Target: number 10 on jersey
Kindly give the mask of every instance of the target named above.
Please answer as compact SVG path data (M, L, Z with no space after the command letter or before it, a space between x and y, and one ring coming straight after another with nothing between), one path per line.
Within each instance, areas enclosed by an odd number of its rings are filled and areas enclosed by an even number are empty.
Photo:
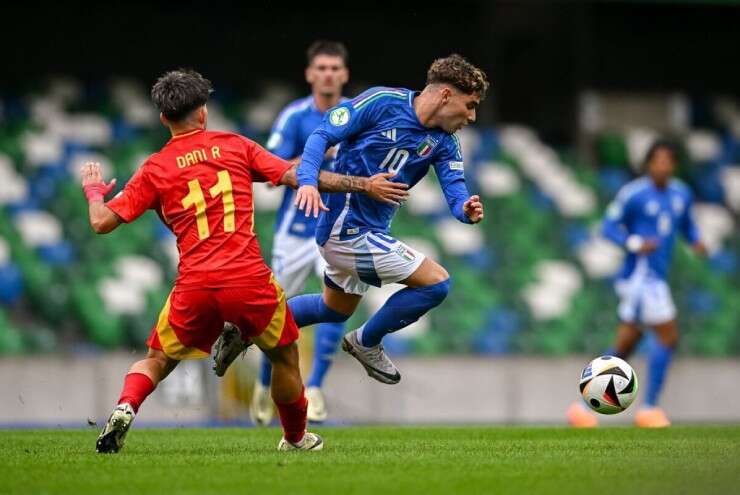
M397 173L405 164L409 157L409 153L407 150L396 148L391 148L388 152L382 163L378 166L381 170L387 167L389 173Z
M232 183L230 178L229 171L222 170L217 173L218 182L214 186L209 189L210 196L214 198L221 194L224 212L224 218L223 223L225 232L233 232L235 229L235 208ZM198 179L193 179L188 182L189 193L182 200L182 205L184 209L188 209L192 206L195 206L196 221L200 240L210 237L210 231L206 211L206 201L200 183Z

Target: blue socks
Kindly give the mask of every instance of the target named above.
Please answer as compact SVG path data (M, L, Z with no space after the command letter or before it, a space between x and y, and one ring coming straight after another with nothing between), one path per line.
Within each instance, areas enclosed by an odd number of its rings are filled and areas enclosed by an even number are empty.
M345 326L343 323L324 323L317 326L315 330L314 341L314 348L312 370L310 377L306 384L309 387L321 387L325 376L331 365L333 357L338 349L339 343L344 334Z
M271 375L272 369L271 362L262 354L261 359L259 379L261 383L264 387L269 388L271 383Z
M333 357L338 349L339 343L344 334L345 326L343 323L324 323L317 326L315 330L314 343L314 354L313 358L312 371L306 386L311 387L321 387L325 376L329 369L332 363ZM270 362L265 356L261 356L259 379L263 387L269 387L271 382L271 375L272 367Z
M430 310L440 304L447 296L450 286L450 279L432 285L419 288L405 288L392 295L386 302L362 327L360 337L362 345L371 347L379 344L384 335L396 331L413 323ZM298 326L303 327L318 323L323 323L316 329L313 371L306 385L320 387L331 363L332 358L344 333L344 323L350 316L333 310L324 304L322 294L308 294L294 297L288 300L288 305ZM265 386L270 386L271 366L268 360L263 358L260 373L260 381Z
M413 323L430 310L440 304L448 294L450 286L450 279L433 285L417 288L407 287L393 294L386 302L361 328L359 338L363 346L370 347L378 345L386 334L396 331Z
M341 323L346 321L350 315L345 315L333 310L324 304L322 294L307 294L293 297L288 300L288 305L299 328L318 323Z
M657 404L658 397L662 389L665 376L673 355L673 349L666 346L656 339L648 357L648 378L645 402L648 407L655 407Z
M288 305L299 328L321 323L316 330L313 369L310 377L307 386L321 386L325 375L331 365L332 356L338 348L338 344L344 333L344 323L350 316L335 311L325 305L321 294L307 294L293 297L288 300ZM261 362L259 379L263 386L269 387L271 380L272 365L263 355Z

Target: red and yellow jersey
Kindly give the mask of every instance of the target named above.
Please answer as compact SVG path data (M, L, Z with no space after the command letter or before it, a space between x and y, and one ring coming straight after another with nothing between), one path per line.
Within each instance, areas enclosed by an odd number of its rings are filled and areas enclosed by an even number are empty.
M176 285L179 289L192 288L221 288L266 283L270 272L261 255L254 228L253 182L269 181L277 185L290 164L264 150L261 146L242 136L232 133L197 130L175 136L157 153L153 154L137 171L120 194L105 204L125 222L132 222L148 209L155 209L162 220L176 236L180 259Z

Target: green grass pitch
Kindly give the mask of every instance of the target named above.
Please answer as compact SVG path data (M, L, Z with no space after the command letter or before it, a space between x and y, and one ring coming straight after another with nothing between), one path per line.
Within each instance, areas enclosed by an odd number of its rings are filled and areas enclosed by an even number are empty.
M585 432L560 428L490 427L380 427L316 428L324 437L325 449L321 452L279 454L275 449L281 433L276 429L131 429L126 446L118 455L100 455L93 453L97 431L85 430L0 431L0 493L35 494L207 494L384 494L510 494L551 493L560 495L583 494L621 494L738 493L740 482L740 426L723 427L680 427L649 431L630 428L607 428Z

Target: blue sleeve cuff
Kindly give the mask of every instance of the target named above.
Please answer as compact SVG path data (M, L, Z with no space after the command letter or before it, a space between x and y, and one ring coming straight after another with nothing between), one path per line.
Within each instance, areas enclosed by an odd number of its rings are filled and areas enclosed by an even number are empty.
M460 222L468 224L473 224L472 220L465 214L464 209L464 201L455 204L452 210L453 216L455 216Z
M606 224L602 228L602 233L603 237L624 248L626 248L626 243L628 236L627 234L623 232L617 227Z
M312 187L318 188L318 180L316 179L311 179L309 178L305 179L305 180L299 177L298 180L298 187L307 186L314 186Z
M688 230L685 235L686 238L689 244L693 245L700 241L700 237L698 233L698 229L694 226L693 226L688 229Z
M328 146L328 139L319 132L315 130L309 137L305 145L301 162L297 170L297 178L299 187L307 185L315 187L318 187L318 176L325 152Z

